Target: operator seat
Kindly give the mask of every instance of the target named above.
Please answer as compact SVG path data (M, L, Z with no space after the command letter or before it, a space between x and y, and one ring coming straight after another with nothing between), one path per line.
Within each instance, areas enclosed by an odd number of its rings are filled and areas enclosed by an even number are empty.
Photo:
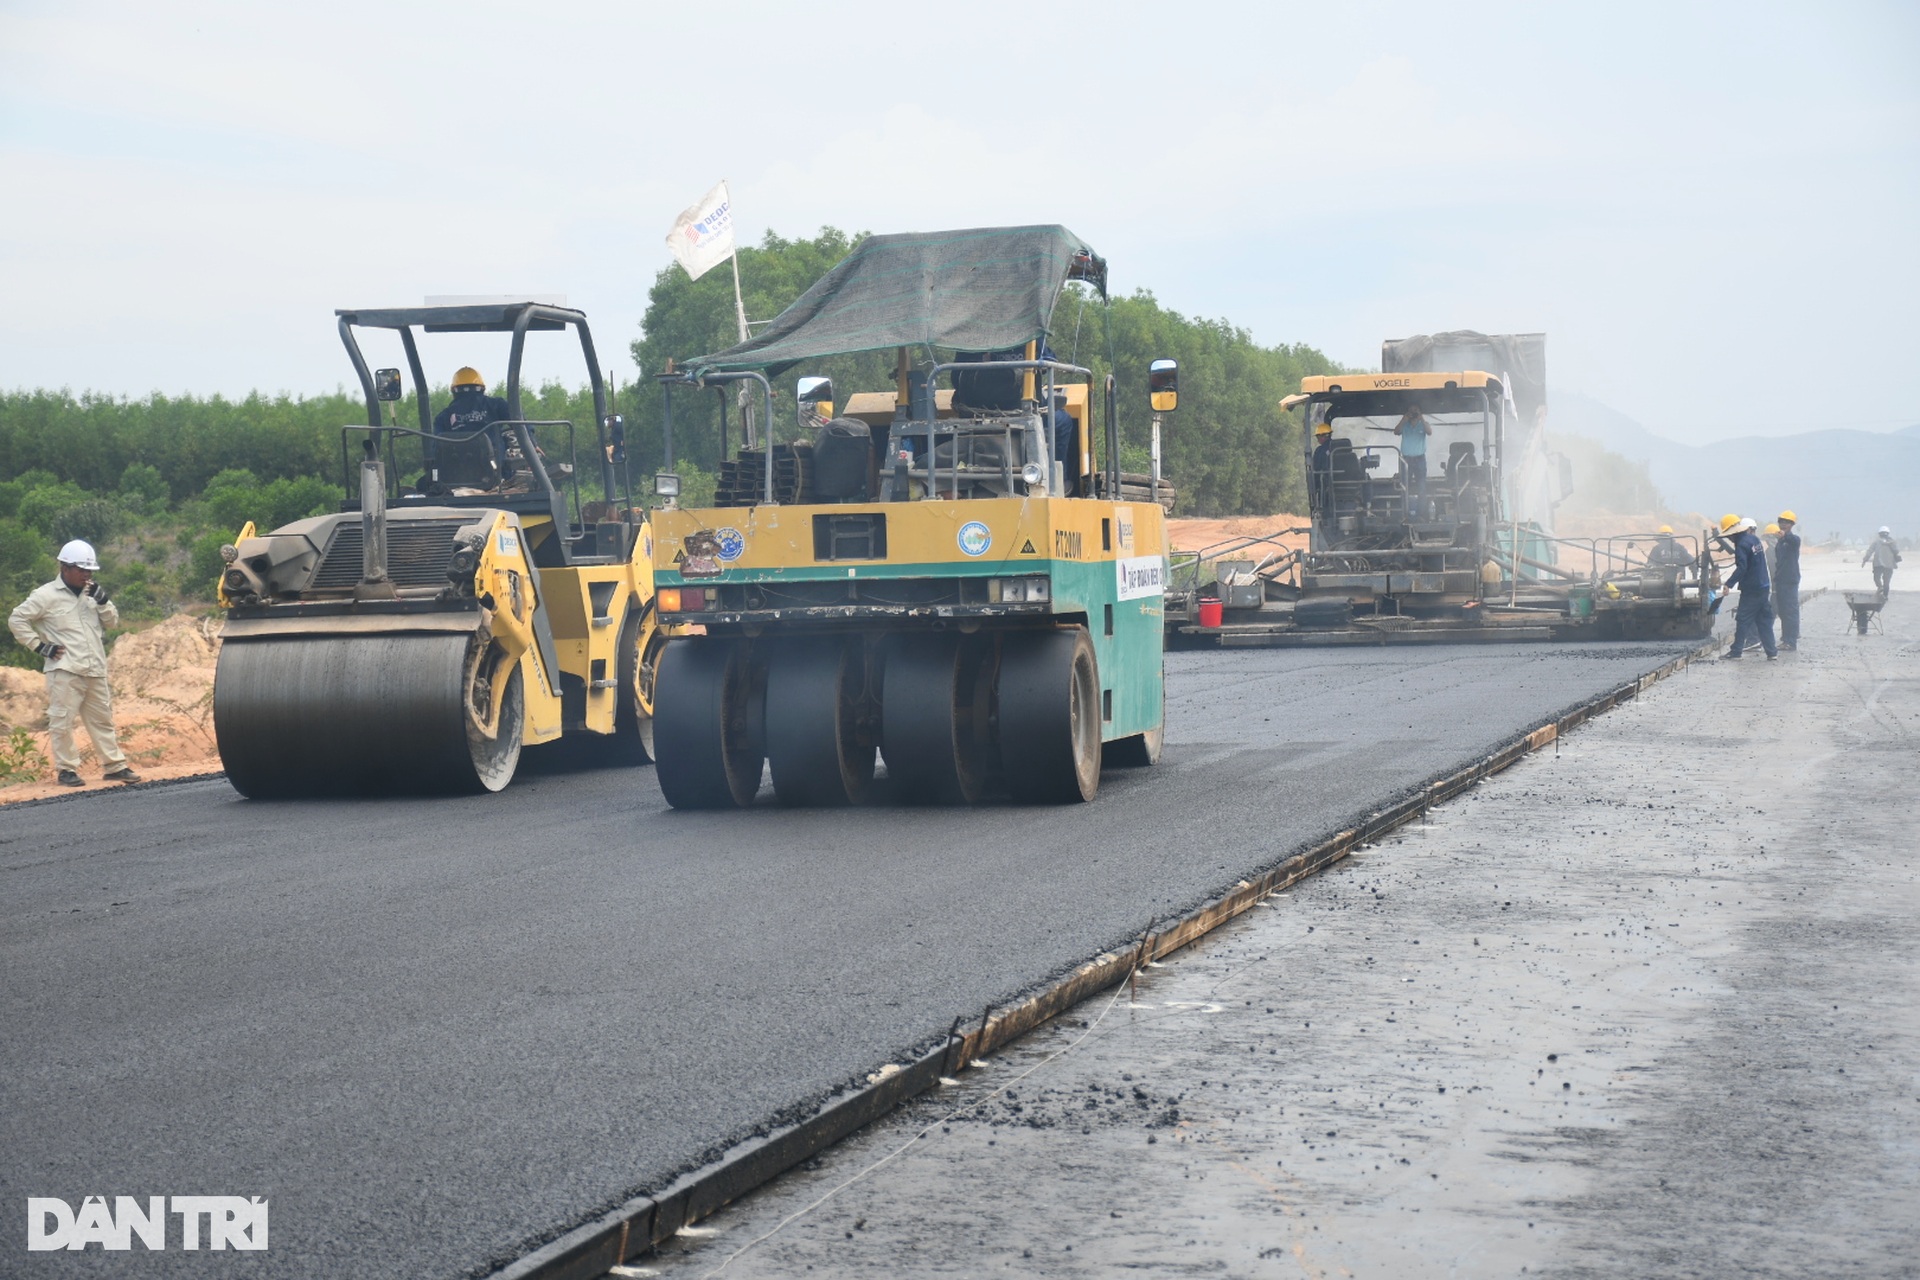
M1331 465L1333 502L1335 510L1351 510L1364 504L1369 480L1361 461L1347 438L1336 438L1331 441L1329 460Z
M442 491L457 488L498 489L502 480L494 440L483 430L469 439L437 438L432 441L433 455L432 468L438 472L435 483Z

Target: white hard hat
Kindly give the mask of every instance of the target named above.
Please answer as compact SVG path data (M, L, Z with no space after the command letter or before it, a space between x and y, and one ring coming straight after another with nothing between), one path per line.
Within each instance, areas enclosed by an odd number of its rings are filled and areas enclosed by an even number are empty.
M1891 531L1889 526L1882 526L1878 532L1883 535L1891 536Z
M1729 532L1738 533L1752 530L1757 527L1755 521L1749 517L1742 517L1733 527Z
M86 541L77 539L68 542L60 548L56 558L61 564L73 566L91 571L98 571L100 567L93 546Z

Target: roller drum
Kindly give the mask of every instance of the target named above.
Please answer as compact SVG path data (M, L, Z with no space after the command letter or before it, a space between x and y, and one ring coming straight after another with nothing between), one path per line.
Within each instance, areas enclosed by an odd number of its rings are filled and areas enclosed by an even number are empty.
M469 793L500 790L511 780L520 752L524 707L517 663L510 673L497 738L485 738L467 715L464 691L473 636L459 632L355 636L298 636L234 639L223 646L216 675L213 714L218 748L229 780L243 795L254 798L329 795Z

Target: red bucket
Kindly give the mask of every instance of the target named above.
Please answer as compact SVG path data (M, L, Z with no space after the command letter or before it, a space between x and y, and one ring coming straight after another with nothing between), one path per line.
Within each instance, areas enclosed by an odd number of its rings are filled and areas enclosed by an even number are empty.
M1198 622L1202 628L1217 628L1223 625L1224 609L1221 599L1203 598L1198 602Z

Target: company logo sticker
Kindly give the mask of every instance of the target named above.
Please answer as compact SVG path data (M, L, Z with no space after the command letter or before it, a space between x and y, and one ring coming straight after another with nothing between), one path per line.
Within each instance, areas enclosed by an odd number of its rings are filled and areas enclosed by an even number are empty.
M746 548L746 540L738 529L731 527L723 527L716 532L717 548L717 557L723 562L732 562L740 558Z
M1166 560L1160 556L1116 559L1118 600L1163 596L1166 586Z
M958 546L967 556L976 557L983 555L990 549L992 542L991 532L985 524L977 521L971 521L962 526L957 535Z
M504 529L497 532L496 543L499 554L512 556L519 554L519 542L517 533L512 530Z

